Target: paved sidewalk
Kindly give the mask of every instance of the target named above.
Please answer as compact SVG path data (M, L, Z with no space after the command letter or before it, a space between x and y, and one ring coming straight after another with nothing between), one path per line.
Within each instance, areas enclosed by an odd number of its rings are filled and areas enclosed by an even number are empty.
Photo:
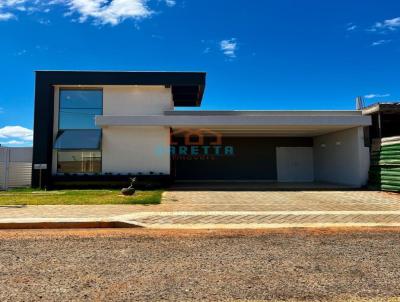
M169 191L164 193L162 204L145 206L136 205L54 206L0 206L0 223L81 222L111 222L118 221L131 225L153 228L256 228L279 227L301 227L350 226L400 226L400 194L365 191L298 191L294 192L270 191L251 191L247 192L219 191Z

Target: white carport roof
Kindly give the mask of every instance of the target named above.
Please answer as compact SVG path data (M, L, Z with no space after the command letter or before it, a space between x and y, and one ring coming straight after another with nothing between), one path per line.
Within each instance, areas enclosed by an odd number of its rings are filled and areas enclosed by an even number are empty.
M110 115L96 116L96 124L100 127L123 126L165 126L174 129L190 128L191 129L207 129L220 132L226 135L238 136L315 136L361 126L371 126L371 118L368 116L363 116L361 111L167 111L162 115L130 116L120 116Z

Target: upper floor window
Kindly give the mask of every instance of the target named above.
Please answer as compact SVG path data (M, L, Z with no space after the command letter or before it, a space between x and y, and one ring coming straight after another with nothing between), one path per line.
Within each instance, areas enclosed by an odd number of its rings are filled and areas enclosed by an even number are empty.
M93 129L97 128L95 124L95 116L102 114L103 93L101 89L60 89L59 129Z

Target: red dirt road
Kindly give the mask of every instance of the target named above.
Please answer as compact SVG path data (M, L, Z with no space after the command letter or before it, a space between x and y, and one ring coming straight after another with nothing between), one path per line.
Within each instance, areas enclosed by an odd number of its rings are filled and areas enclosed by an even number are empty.
M57 301L85 300L92 301L167 301L286 300L318 300L379 299L383 301L400 296L400 229L374 229L281 230L189 231L123 229L77 230L0 231L0 301L50 300Z

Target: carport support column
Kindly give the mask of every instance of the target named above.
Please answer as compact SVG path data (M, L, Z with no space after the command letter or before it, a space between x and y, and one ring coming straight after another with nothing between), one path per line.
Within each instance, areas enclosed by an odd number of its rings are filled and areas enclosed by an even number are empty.
M320 136L314 137L314 159L315 177L316 181L326 182L346 185L356 187L360 187L366 184L368 178L369 160L369 148L364 146L364 136L363 127L357 127Z

